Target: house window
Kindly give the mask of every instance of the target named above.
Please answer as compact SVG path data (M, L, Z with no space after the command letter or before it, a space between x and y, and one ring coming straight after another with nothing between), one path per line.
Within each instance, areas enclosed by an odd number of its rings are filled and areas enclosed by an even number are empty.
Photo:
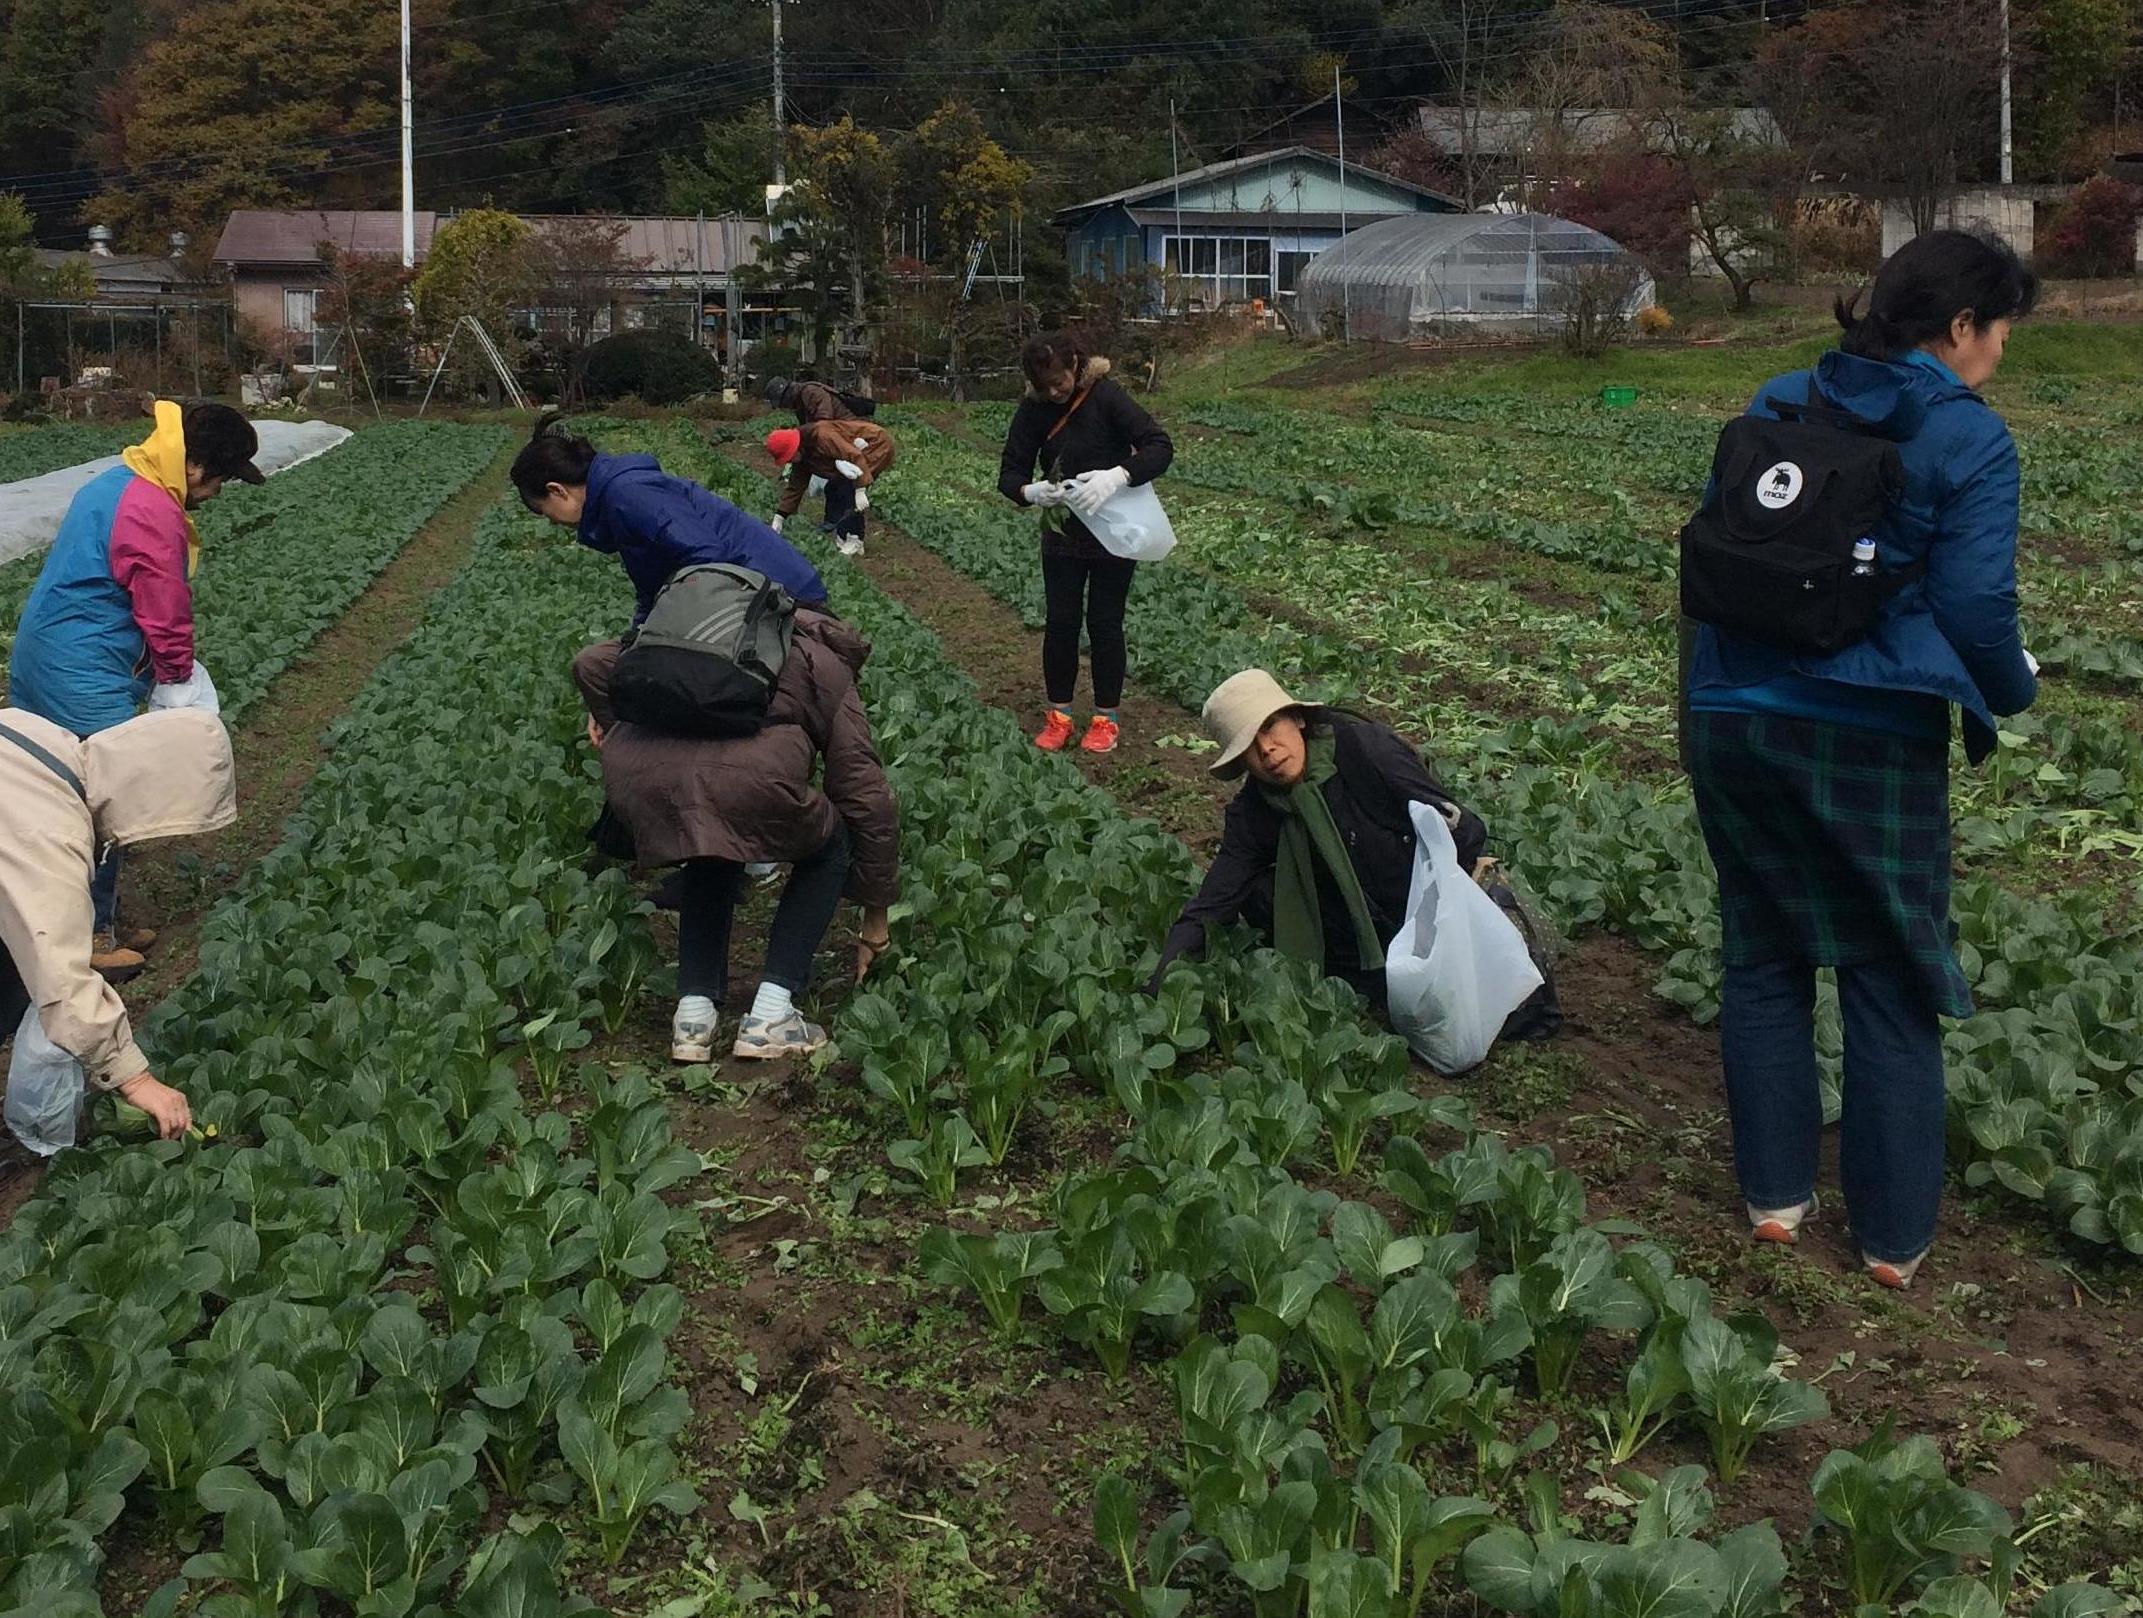
M1280 249L1275 254L1275 291L1281 298L1292 297L1297 291L1302 271L1316 254L1310 251L1291 249Z
M286 330L295 335L311 336L315 330L319 296L318 289L284 289L284 323Z
M1120 270L1125 273L1130 273L1144 267L1139 235L1126 233L1120 240Z
M1181 276L1184 300L1210 308L1224 303L1260 299L1270 300L1273 296L1272 249L1269 237L1214 236L1168 237L1164 239L1163 265L1170 274Z

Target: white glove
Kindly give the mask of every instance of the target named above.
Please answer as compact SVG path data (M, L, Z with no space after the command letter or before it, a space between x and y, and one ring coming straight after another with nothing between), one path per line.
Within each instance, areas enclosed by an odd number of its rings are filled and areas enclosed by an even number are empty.
M836 470L844 477L852 481L859 481L864 477L863 469L855 463L844 459L835 461Z
M780 513L769 518L768 525L774 533L779 534L783 532L785 519Z
M857 511L868 511L870 504L868 491L859 487L854 493L854 506Z
M1130 485L1129 472L1119 466L1079 474L1073 481L1065 500L1081 518L1094 516L1109 499Z
M1021 495L1028 505L1036 507L1056 507L1066 503L1066 485L1054 482L1036 482L1023 486Z
M810 477L807 487L807 496L813 498L822 496L827 486L826 480L821 476L815 474Z
M220 714L220 699L207 670L197 659L188 679L182 682L156 685L149 694L148 705L151 710L195 708L213 715Z
M860 438L852 440L853 446L858 452L865 452L869 449L867 440Z
M2027 647L2023 651L2023 655L2030 673L2035 677L2040 673L2040 663Z

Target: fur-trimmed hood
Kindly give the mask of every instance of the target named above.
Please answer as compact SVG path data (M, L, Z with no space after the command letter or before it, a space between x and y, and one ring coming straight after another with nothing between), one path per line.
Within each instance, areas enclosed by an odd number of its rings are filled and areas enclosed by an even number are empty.
M1090 388L1111 373L1112 363L1106 356L1090 355L1084 361L1077 384L1078 389ZM1038 399L1043 397L1030 382L1027 397Z

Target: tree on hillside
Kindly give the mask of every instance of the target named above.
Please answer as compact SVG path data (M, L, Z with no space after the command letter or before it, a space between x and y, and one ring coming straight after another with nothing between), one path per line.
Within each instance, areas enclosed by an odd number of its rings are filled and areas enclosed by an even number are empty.
M1586 154L1625 131L1640 127L1642 113L1673 99L1678 67L1672 30L1641 12L1592 0L1558 0L1542 25L1539 48L1533 53L1521 80L1527 104L1534 112L1530 168L1534 178L1550 185L1574 172L1586 159ZM1627 115L1599 128L1599 114L1611 111Z
M701 125L699 155L664 160L665 204L670 213L761 216L765 208L764 187L771 182L775 169L775 135L767 116L756 110Z
M895 163L881 139L846 117L824 130L797 128L791 132L798 161L840 257L847 295L845 348L850 351L867 387L870 370L868 302L874 281L882 275L886 253L886 225Z
M1439 101L1455 110L1458 140L1454 159L1458 194L1470 210L1493 199L1496 173L1479 146L1483 111L1509 100L1509 89L1516 76L1512 66L1525 60L1526 37L1537 25L1538 9L1533 0L1412 0L1400 8L1399 17L1419 29L1444 81Z
M35 219L18 193L0 193L0 292L17 295L33 294L70 299L87 299L95 295L94 275L86 266L74 261L54 270L41 267L35 258Z
M2046 179L2068 178L2095 165L2088 143L2095 111L2111 100L2133 39L2143 34L2143 8L2133 0L2031 0L2018 14L2017 165L2022 173Z
M523 347L514 329L513 310L525 304L536 287L530 227L516 215L485 207L460 215L438 228L413 289L419 332L433 343L447 344L463 316L478 321L511 365ZM448 375L463 387L482 387L489 395L495 374L466 333L453 344Z
M390 163L395 149L397 56L395 13L369 0L212 0L187 7L183 24L146 49L107 101L108 123L98 154L112 177L107 189L83 212L112 225L131 245L160 246L174 227L212 236L233 207L371 201L381 186L376 173L336 160L348 141L373 135Z

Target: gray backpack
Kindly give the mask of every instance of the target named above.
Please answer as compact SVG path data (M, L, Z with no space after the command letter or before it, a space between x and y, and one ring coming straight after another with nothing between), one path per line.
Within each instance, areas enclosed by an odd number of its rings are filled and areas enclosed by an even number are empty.
M681 569L664 584L649 613L618 658L612 678L611 701L616 718L670 734L703 737L731 737L755 734L762 726L793 637L795 602L784 589L754 570L731 564L700 564Z

